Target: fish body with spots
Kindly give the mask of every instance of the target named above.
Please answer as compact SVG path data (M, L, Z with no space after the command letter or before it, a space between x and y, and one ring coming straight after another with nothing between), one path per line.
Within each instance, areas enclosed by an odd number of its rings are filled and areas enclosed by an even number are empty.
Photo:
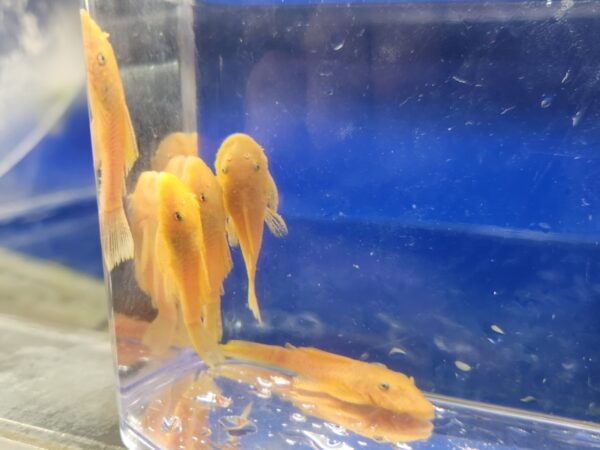
M277 212L279 201L277 188L268 168L268 160L263 150L256 141L246 134L237 133L226 138L218 150L215 165L217 179L223 191L223 199L228 221L228 234L230 243L234 245L239 243L246 268L248 283L248 306L259 323L263 323L255 290L255 279L257 262L262 244L264 223L277 238L287 234L287 228L283 219Z

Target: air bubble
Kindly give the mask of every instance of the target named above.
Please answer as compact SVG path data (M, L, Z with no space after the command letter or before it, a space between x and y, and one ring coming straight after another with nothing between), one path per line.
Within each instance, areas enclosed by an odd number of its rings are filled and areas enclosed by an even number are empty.
M337 51L341 50L344 46L346 37L345 33L338 32L333 34L330 39L330 44L331 48L335 51Z
M540 103L541 108L547 108L551 106L553 102L555 97L552 95L544 95Z
M307 418L303 415L299 413L294 413L290 416L290 420L294 422L301 423L302 423L306 422Z

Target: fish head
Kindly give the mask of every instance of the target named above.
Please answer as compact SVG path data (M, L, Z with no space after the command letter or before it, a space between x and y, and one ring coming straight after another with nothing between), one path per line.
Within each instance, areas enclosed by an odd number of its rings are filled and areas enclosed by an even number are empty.
M184 183L191 188L200 204L201 209L214 209L214 207L218 207L222 208L222 191L215 176L211 170L202 159L195 157L188 157L188 159L183 176Z
M198 233L201 232L201 225L199 207L198 203L193 193L174 174L163 172L159 174L158 183L158 225L159 233L174 250L185 252L190 243L198 240Z
M242 133L236 133L225 139L218 151L215 163L215 168L217 177L221 183L225 185L233 180L241 181L245 183L253 183L260 182L261 179L265 179L264 174L268 174L268 161L261 147L254 139L247 135Z
M432 405L417 387L412 377L408 377L404 374L387 369L375 366L369 375L362 378L360 383L363 384L361 390L368 393L368 397L373 405L401 414L407 414L413 417L424 420L431 420L434 416L434 410Z
M108 33L104 32L85 10L81 9L80 14L83 42L85 63L88 80L88 86L93 94L104 97L114 81L115 74L118 74L118 68L116 59L111 45L108 40Z
M196 156L198 153L198 136L196 132L189 133L179 132L173 132L166 136L159 144L152 162L152 166L154 170L164 170L176 156Z

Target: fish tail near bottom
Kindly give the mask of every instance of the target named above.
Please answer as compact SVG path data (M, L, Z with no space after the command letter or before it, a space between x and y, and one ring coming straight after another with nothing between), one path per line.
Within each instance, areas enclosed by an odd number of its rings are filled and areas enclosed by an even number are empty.
M133 239L123 207L121 207L107 212L101 210L99 216L102 247L105 263L109 272L122 262L134 258L134 246Z
M186 323L186 328L191 342L195 350L200 357L209 367L213 367L217 364L223 362L224 358L218 344L203 327L199 320L198 322Z
M260 311L258 304L258 300L256 296L255 287L255 282L254 277L250 278L249 276L248 291L248 297L247 304L253 315L260 325L264 324L263 323Z

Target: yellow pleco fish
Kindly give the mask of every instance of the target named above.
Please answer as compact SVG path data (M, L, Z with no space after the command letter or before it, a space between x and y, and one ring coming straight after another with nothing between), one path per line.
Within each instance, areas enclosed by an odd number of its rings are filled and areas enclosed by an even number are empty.
M133 240L124 211L123 198L125 191L125 177L138 157L138 149L115 56L107 35L94 21L83 8L80 12L87 79L87 90L91 124L91 131L95 168L100 171L99 190L99 217L102 247L106 267L108 272L123 261L133 258L134 250Z
M227 137L217 152L215 164L217 178L222 188L225 208L231 226L228 230L230 234L230 243L239 242L246 268L248 280L248 307L260 324L262 320L255 291L255 279L256 267L262 243L264 222L275 236L280 237L287 234L287 227L282 217L277 213L278 203L278 191L268 168L268 161L261 147L249 135L238 133Z
M283 370L294 374L293 387L305 391L325 393L341 401L359 405L371 405L401 414L407 414L422 420L430 420L435 416L433 407L416 386L413 378L378 365L357 360L327 352L315 348L297 347L282 347L235 340L221 346L221 350L226 357Z
M203 233L198 201L195 196L175 175L163 172L158 177L158 220L157 245L161 247L165 258L161 264L169 278L174 282L184 323L193 346L202 359L211 366L222 359L217 343L210 335L205 327L206 319L203 315L202 305L210 292L207 267L203 255L205 254Z
M277 371L257 366L236 363L234 364L222 364L213 370L214 375L249 385L253 390L260 392L261 386L268 382L270 392L290 402L303 413L341 426L359 435L381 442L395 443L426 439L430 437L433 427L429 420L419 418L407 413L398 413L370 404L362 405L342 401L326 393L301 389L294 384L294 375L287 375Z
M198 137L197 133L174 132L167 135L159 144L152 161L152 169L158 171L163 171L171 159L176 156L198 156Z
M156 238L158 225L158 184L159 172L148 171L140 173L134 191L129 197L129 210L131 221L131 229L134 242L134 260L135 278L141 290L151 298L153 307L159 312L144 334L143 343L151 349L156 354L162 354L173 342L178 321L178 313L176 299L176 293L172 282L161 269L160 264L165 258L164 249Z
M216 341L220 341L222 337L221 300L223 289L223 283L232 268L232 262L226 235L226 219L221 188L210 168L199 158L194 156L174 156L166 166L165 171L175 174L188 188L194 194L199 203L203 234L206 266L208 271L209 289L209 294L203 307L209 333Z

